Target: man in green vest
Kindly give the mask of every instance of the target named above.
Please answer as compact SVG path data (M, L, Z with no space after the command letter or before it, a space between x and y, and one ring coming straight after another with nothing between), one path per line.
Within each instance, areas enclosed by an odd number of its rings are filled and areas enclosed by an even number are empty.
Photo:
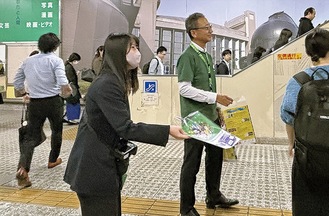
M193 112L198 111L219 125L220 123L216 109L218 103L228 107L234 100L226 95L222 95L216 92L216 82L212 59L210 55L206 51L206 44L212 40L212 26L202 13L194 13L187 18L185 22L186 31L191 39L191 44L180 57L177 62L178 80L181 110L181 116L184 117ZM213 209L217 207L222 207L226 208L239 203L237 199L228 199L219 191L223 157L223 149L194 139L186 139L184 142L184 161L181 169L180 186L180 191L181 195L180 202L180 212L182 216L198 216L199 214L194 207L195 201L195 193L194 188L196 180L196 176L199 170L201 161L203 148L205 147L206 155L206 185L207 195L206 202L207 208Z

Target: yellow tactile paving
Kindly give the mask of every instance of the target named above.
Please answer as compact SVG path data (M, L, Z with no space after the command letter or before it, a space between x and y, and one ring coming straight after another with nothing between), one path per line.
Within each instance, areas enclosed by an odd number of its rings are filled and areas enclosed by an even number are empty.
M79 208L79 203L78 198L74 192L47 190L30 189L18 190L17 188L5 187L0 187L0 201L45 205L55 207ZM175 201L161 200L142 198L122 197L122 212L125 214L148 215L161 216L179 215L179 202ZM221 209L219 208L214 210L206 208L204 203L197 203L195 206L199 213L204 216L208 216L212 215L217 216L290 216L292 215L291 211L276 209L267 209L243 206L239 206L227 209Z
M62 139L65 140L75 140L78 128L78 125L71 128L62 130L64 131L63 132Z
M283 211L283 216L292 216L292 212L287 210L283 210L282 213Z
M249 210L249 216L282 216L282 210L272 209L264 209L260 208L250 207Z

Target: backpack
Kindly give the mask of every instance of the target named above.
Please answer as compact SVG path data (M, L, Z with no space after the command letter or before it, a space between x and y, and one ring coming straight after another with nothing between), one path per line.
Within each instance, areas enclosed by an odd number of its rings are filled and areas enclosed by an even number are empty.
M305 178L311 190L328 193L329 189L329 134L329 72L320 68L313 72L311 76L302 71L294 76L294 78L301 86L301 87L297 100L296 112L294 121L295 139L295 156L296 164L301 173ZM327 77L320 80L314 80L314 74L319 71L326 72Z
M143 68L142 69L142 74L148 74L149 69L150 65L150 62L154 59L158 60L157 61L156 72L157 70L158 65L159 67L159 60L156 58L152 58L148 63L144 64Z

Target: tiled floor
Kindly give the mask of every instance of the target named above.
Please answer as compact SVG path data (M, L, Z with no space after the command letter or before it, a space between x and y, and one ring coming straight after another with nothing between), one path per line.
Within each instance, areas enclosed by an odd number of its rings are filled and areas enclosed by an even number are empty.
M65 167L76 132L77 126L65 126L61 156L64 162L59 166L53 169L46 168L50 142L48 137L45 143L35 149L30 175L33 184L30 189L18 190L16 186L15 173L19 155L17 130L20 120L20 105L5 104L0 106L0 135L1 139L0 148L0 215L80 215L79 206L76 196L62 180ZM260 216L273 215L291 215L291 190L290 181L291 161L287 155L287 147L283 145L244 144L236 148L238 160L234 162L225 162L223 167L221 189L226 196L240 199L239 206L229 209L206 210L204 203L205 195L204 172L204 164L202 162L195 189L198 204L196 207L202 215L256 215ZM123 198L123 204L122 208L125 215L178 215L179 199L179 176L183 153L183 142L170 140L166 148L143 144L139 144L138 154L132 158L127 180L122 192ZM45 124L46 135L50 135L49 125Z

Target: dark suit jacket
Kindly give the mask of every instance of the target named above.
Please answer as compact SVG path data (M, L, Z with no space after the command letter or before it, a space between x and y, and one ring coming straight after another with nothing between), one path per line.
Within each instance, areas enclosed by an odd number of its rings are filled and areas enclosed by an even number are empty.
M83 116L79 126L78 133L69 158L64 178L64 181L71 185L71 189L81 194L103 196L115 195L119 193L119 178L117 171L114 155L110 150L116 148L121 138L128 140L154 144L156 145L165 146L168 141L169 131L169 125L157 125L141 123L133 123L130 117L130 110L128 101L120 81L115 74L106 72L101 74L92 84L88 90L86 101L86 106L84 112L86 112L88 117Z
M216 72L217 74L228 75L230 74L230 72L225 62L223 61L221 62L219 62L221 63L217 65L217 70Z

